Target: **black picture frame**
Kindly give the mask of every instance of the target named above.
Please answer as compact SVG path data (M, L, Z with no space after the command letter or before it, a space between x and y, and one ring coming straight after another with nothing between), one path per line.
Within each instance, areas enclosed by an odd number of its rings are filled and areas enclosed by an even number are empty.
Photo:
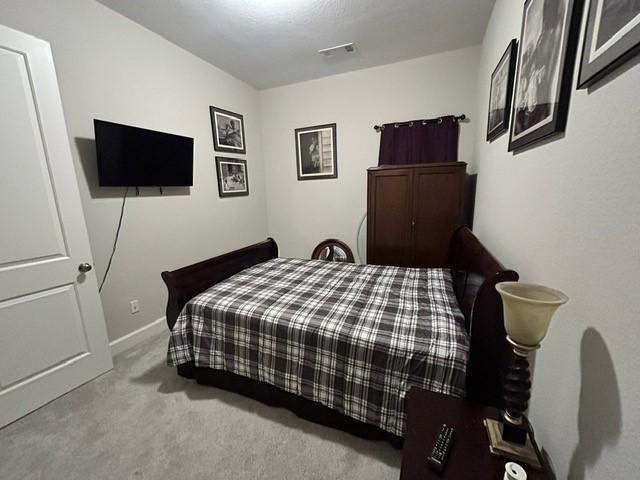
M486 141L491 141L498 137L509 129L509 125L513 92L513 88L517 59L517 39L512 39L494 70L491 76L489 98Z
M337 178L338 174L337 167L337 128L335 123L327 124L295 129L296 160L297 180L312 180ZM331 159L324 159L328 151L321 146L329 139L331 143L329 150L331 154ZM315 159L316 154L320 158Z
M613 71L621 65L640 52L640 2L634 1L611 3L606 4L601 0L591 0L589 6L577 85L577 89L583 89L588 87ZM602 21L609 12L609 21L603 29ZM615 8L628 10L612 12ZM628 23L620 23L628 19ZM605 36L600 37L603 31ZM605 42L599 44L600 40Z
M232 158L216 156L215 158L218 183L219 196L222 198L226 197L249 196L249 182L247 168L247 163L245 159ZM241 174L241 180L233 179L234 184L240 184L232 186L228 180L231 175L237 175ZM241 168L232 168L237 166Z
M246 154L246 140L243 115L216 107L210 105L210 112L214 146L214 150L220 152L240 154ZM235 122L239 122L239 126L235 126Z
M565 130L572 87L573 72L579 35L583 0L526 0L523 11L515 85L513 97L509 144L509 151L517 150ZM536 20L541 24L535 25Z

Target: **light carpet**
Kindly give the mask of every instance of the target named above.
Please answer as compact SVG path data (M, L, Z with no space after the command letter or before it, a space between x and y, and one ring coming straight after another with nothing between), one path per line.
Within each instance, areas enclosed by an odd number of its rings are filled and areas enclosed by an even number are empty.
M44 479L48 480L127 479L347 479L351 480L398 479L402 453L384 442L372 442L301 419L285 409L270 407L248 398L178 377L174 369L165 366L167 335L161 335L115 357L113 370L0 430L0 480Z

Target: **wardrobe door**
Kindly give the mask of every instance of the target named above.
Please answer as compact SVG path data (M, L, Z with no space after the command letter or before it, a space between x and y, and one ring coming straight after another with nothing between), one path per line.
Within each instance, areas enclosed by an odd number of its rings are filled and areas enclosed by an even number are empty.
M368 172L368 228L367 263L382 265L410 266L412 257L411 244L411 221L412 169L388 169Z
M418 168L414 170L413 186L414 190L413 203L413 219L414 223L413 242L413 265L417 267L442 267L447 265L449 240L455 228L461 223L462 215L464 184L464 165L457 164L452 166L427 168Z

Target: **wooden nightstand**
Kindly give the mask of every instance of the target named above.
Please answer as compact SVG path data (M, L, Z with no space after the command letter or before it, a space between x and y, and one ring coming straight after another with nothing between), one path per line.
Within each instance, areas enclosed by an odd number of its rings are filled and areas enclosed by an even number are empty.
M484 418L498 418L499 410L466 400L431 392L413 387L407 395L405 402L407 422L404 440L401 480L447 479L464 480L502 480L504 475L504 466L507 460L490 454L486 430L483 424ZM439 430L443 423L453 426L455 430L453 445L445 469L441 475L429 470L426 459L434 443ZM553 479L545 462L544 471L537 471L523 464L529 480L542 480Z

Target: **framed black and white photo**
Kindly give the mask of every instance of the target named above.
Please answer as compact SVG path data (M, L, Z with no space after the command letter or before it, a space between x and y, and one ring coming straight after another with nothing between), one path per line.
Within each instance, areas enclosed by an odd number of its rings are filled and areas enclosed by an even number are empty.
M511 106L513 87L517 57L517 40L513 39L510 43L492 74L491 79L489 102L487 132L487 141L493 140L504 132L508 130Z
M245 141L244 124L243 116L239 114L211 106L210 111L214 143L214 150L222 152L242 154L246 153Z
M640 52L640 0L591 0L587 19L578 84L578 88L585 88L612 71L636 54Z
M337 178L336 123L324 125L296 129L295 133L297 160L297 170L298 180L324 179L329 178Z
M582 0L526 0L524 7L521 35L519 45L518 65L512 112L509 147L510 151L516 150L554 134L565 130L570 97L572 88L571 83L580 25Z
M245 196L249 194L249 189L246 160L242 159L221 157L215 157L218 181L219 197L241 196Z

